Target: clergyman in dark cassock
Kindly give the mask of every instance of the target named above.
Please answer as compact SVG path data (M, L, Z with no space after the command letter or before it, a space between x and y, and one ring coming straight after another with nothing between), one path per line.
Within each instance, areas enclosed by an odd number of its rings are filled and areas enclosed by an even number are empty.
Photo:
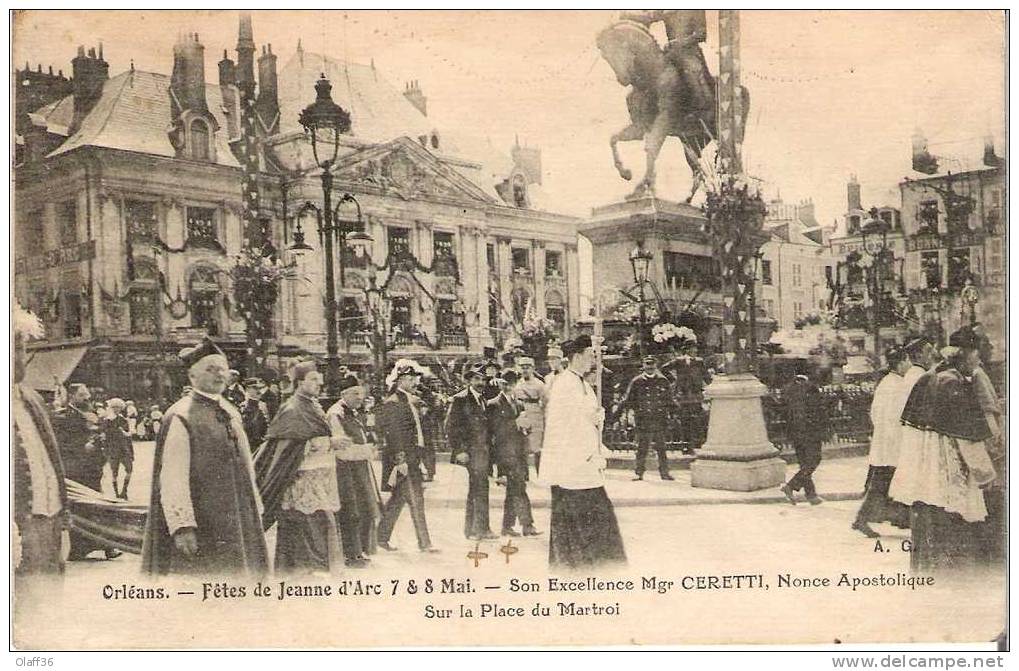
M390 543L391 536L404 505L409 506L419 548L423 552L440 552L432 546L425 514L421 466L424 443L424 435L413 392L416 388L421 372L412 362L399 360L385 382L394 391L378 408L376 415L376 426L383 441L383 468L382 479L392 492L383 508L378 530L378 545L388 551L397 550Z
M25 373L25 338L43 336L42 324L34 315L15 304L12 314L15 334L14 383L12 388L13 450L12 470L13 498L12 518L14 523L12 545L17 538L20 555L15 562L15 594L22 596L20 581L28 575L61 574L64 569L61 547L62 533L67 523L67 496L64 479L64 472L56 437L51 426L44 401L35 391L21 384Z
M519 520L524 536L534 536L539 534L534 525L530 501L526 489L529 468L527 437L520 426L525 423L522 418L522 412L517 403L515 394L518 377L515 371L507 370L502 373L503 388L500 394L487 402L488 429L491 442L493 460L499 464L500 471L506 478L506 490L502 523L502 535L520 536L514 528Z
M337 517L346 566L358 568L365 566L377 547L377 525L381 516L379 491L370 459L374 457L375 447L362 411L366 391L356 376L349 373L341 379L339 386L340 399L326 412L333 436L342 439L342 449L337 452L336 475L340 501L340 510Z
M451 453L451 461L466 468L468 475L468 490L465 506L465 536L470 540L493 539L498 537L491 531L489 516L489 478L491 470L490 447L487 412L483 389L486 384L497 384L494 379L486 380L481 367L475 366L467 371L467 387L451 397L445 423L446 434Z
M187 368L192 390L166 410L156 443L150 504L143 544L142 570L151 574L228 575L244 574L262 577L268 570L268 557L261 519L262 505L255 483L252 460L240 415L234 406L222 397L228 368L227 358L210 339L206 338L198 346L182 351L179 356Z
M278 573L335 573L343 566L335 517L340 508L335 462L339 440L332 437L328 420L318 401L323 379L312 361L298 363L291 372L296 391L281 407L268 428L265 442L255 456L255 469L260 492L265 506L263 521L266 530L278 522L276 539L275 568Z
M582 569L602 564L621 564L626 562L626 556L614 508L605 491L604 469L606 464L605 450L600 437L605 412L598 401L598 396L584 377L595 363L591 337L584 335L562 344L564 356L569 357L569 368L555 376L549 389L544 440L542 451L541 479L551 486L551 521L549 545L549 562L551 566L572 569Z

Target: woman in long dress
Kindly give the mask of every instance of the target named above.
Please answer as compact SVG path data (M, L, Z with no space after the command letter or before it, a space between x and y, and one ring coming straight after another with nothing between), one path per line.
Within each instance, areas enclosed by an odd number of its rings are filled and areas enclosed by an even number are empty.
M968 462L964 454L979 454L990 431L981 412L969 378L974 368L977 352L975 341L962 333L953 335L950 346L941 351L945 360L933 371L922 376L913 388L902 415L902 423L912 431L903 431L898 465L889 492L890 497L911 507L911 567L915 570L964 567L975 562L980 553L978 539L980 524L987 516L982 487L987 484L987 472Z

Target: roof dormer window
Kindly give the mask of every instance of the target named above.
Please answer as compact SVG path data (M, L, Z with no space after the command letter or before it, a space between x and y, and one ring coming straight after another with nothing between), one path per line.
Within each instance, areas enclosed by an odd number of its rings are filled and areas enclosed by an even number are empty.
M211 136L208 125L202 119L196 119L191 122L189 135L191 152L191 156L194 160L207 161L211 158L210 144Z

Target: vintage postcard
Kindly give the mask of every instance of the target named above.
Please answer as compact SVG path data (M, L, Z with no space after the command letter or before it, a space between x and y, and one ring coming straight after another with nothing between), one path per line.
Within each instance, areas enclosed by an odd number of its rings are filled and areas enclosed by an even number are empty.
M1004 11L741 11L726 9L575 11L64 10L12 12L12 299L11 509L12 645L16 650L397 648L957 644L1007 650L1007 16Z

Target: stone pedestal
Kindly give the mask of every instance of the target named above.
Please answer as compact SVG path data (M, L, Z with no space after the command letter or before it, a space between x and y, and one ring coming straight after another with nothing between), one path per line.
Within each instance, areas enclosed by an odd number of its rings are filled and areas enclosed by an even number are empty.
M766 387L751 374L737 374L732 376L718 375L704 391L704 396L711 400L707 438L691 468L692 486L697 487L735 491L753 491L779 486L784 480L786 463L778 457L778 451L768 440L761 399L767 392Z

